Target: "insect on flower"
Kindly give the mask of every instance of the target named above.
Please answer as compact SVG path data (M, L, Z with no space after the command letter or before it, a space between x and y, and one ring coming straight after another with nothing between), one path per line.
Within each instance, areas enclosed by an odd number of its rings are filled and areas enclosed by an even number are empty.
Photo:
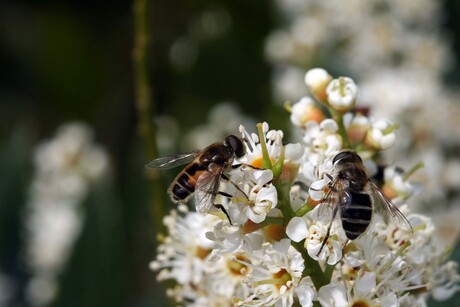
M231 166L235 157L240 158L245 154L244 146L242 140L238 137L234 135L230 135L222 142L213 143L202 150L165 157L157 158L146 165L147 168L158 169L166 169L189 163L176 177L168 189L168 193L174 203L186 203L194 194L195 205L197 210L200 214L205 215L214 207L222 210L230 221L228 214L223 206L214 202L218 193L228 197L232 196L219 190L220 183L221 179L229 180L224 173L228 170L239 166L240 165Z
M329 237L332 224L339 213L342 225L346 235L349 240L354 240L366 231L370 223L374 210L382 217L385 223L392 223L404 231L413 232L412 227L406 218L393 203L370 179L362 160L358 154L351 150L343 150L336 155L333 159L334 170L332 175L327 176L332 180L329 184L329 190L324 197L320 205L319 214L322 215L327 211L332 211L332 217L324 240L318 253L318 256L327 241Z

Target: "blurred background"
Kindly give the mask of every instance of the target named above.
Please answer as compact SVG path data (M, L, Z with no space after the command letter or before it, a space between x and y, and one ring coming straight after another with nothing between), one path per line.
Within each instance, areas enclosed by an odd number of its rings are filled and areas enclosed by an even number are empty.
M308 93L303 81L305 70L320 66L333 74L353 77L360 88L360 104L375 115L388 117L401 125L397 146L388 152L388 161L409 168L422 159L427 166L414 177L425 186L413 208L431 216L438 222L440 234L446 244L456 245L459 231L460 205L460 90L460 3L455 1L413 0L350 1L278 0L269 1L253 0L138 1L150 4L135 17L133 1L53 1L3 0L0 4L0 251L0 306L163 306L167 302L164 285L155 283L155 275L148 267L155 254L156 238L161 230L161 218L170 205L166 195L167 184L174 178L175 170L162 175L144 172L144 165L154 157L201 148L237 130L240 123L252 131L257 121L267 121L271 128L282 129L290 136L289 114L282 107L284 100L295 101ZM149 39L145 58L133 66L133 54L140 28ZM151 87L150 109L146 109L138 95L141 82ZM460 300L458 296L443 304L430 302L430 306L450 306ZM460 261L460 252L455 247L453 258Z

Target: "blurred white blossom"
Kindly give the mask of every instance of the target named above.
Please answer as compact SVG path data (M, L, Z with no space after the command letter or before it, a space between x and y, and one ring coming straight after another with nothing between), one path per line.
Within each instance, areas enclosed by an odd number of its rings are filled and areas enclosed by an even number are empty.
M32 276L27 288L27 296L32 305L47 305L55 296L58 290L57 278L64 267L72 251L72 247L80 234L84 219L84 211L81 204L87 195L92 183L101 179L106 173L108 169L108 157L104 150L93 142L93 136L91 130L87 125L80 123L72 123L61 126L53 138L40 144L35 153L35 173L31 186L29 198L24 215L26 243L25 257Z

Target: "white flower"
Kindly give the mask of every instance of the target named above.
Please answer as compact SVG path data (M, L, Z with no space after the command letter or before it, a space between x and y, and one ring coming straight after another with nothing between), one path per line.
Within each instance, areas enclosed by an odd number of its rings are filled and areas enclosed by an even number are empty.
M334 307L363 306L371 306L394 307L399 305L397 296L393 293L388 293L380 297L375 295L376 277L374 273L370 272L366 272L356 280L353 289L355 291L347 291L343 283L332 283L322 287L318 292L318 299L322 307Z
M27 233L26 252L26 261L31 271L31 279L27 288L28 299L32 305L47 305L59 290L58 286L57 277L63 268L72 252L72 248L80 233L84 222L84 211L81 204L91 188L92 184L107 175L109 160L103 149L93 142L93 137L91 128L82 123L71 123L62 126L56 133L55 137L40 144L35 153L35 174L31 184L29 199L25 209L24 222Z
M321 68L315 68L308 71L305 76L305 82L311 92L319 101L323 102L326 98L326 94L325 90L328 85L332 79L332 76L325 70Z
M259 251L254 254L254 265L248 265L252 267L252 271L248 276L248 282L252 287L253 294L249 296L246 300L239 302L238 305L245 305L264 306L271 305L287 307L292 306L297 292L302 293L300 303L304 306L312 306L313 291L312 286L307 280L302 280L302 273L304 269L304 262L301 254L292 247L289 239L284 239L273 244L267 244Z
M326 156L330 156L334 155L341 149L342 145L342 139L338 131L338 125L334 120L330 119L324 119L320 124L311 121L306 124L305 134L303 138L304 141L307 146L307 152L311 154L307 157L309 160L316 159L320 159L314 155Z
M432 292L434 298L439 301L443 301L451 298L454 294L460 290L459 281L460 283L460 276L458 273L458 263L451 261L449 261L436 270L430 277L430 280L433 287Z
M245 130L244 126L240 126L240 131L242 134L244 140L245 150L246 154L237 162L248 164L256 167L261 167L263 157L262 148L259 137L256 133L250 134ZM270 130L268 125L265 121L262 125L262 130L268 153L270 159L272 163L276 161L280 154L282 145L283 132L279 130Z
M342 228L338 223L332 223L332 225L329 237L325 243L324 242L332 217L332 210L328 210L331 208L322 208L320 204L307 214L309 218L312 222L309 227L308 234L305 244L307 251L311 258L322 261L327 261L328 264L333 265L337 263L342 257L343 248L348 239L346 237L345 233Z
M344 121L346 121L347 133L348 137L350 141L353 145L357 145L362 143L366 135L366 134L370 127L370 119L366 116L359 113L353 116L350 112L344 115Z
M400 168L396 167L386 167L384 170L384 178L385 184L383 190L386 196L390 198L394 201L403 201L421 191L421 187L411 182L405 178L405 173Z
M335 109L341 112L345 112L350 110L354 107L358 93L358 87L351 78L345 77L340 77L340 78L332 80L329 84L326 89L327 99L330 105Z
M365 142L370 146L378 150L382 150L387 149L393 146L395 142L396 136L395 132L397 126L392 123L388 120L382 119L373 123L370 129L368 130Z
M210 231L214 224L218 222L218 218L212 215L203 216L195 212L187 212L183 217L174 210L164 218L164 223L168 230L169 235L165 238L163 243L158 246L158 254L156 260L151 262L150 267L154 270L159 272L157 276L158 280L174 279L181 284L198 284L203 277L206 266L205 260L214 246L214 242L206 238L206 232Z
M240 190L244 193L243 197L236 198L237 203L231 205L236 205L245 216L247 218L255 223L259 223L264 220L269 212L276 207L278 200L277 191L271 182L273 178L273 172L270 170L264 170L252 169L245 173L245 177L246 181ZM241 223L242 222L241 218L236 217L236 220Z
M307 122L312 120L318 122L322 120L324 116L322 115L322 111L318 109L315 105L314 100L309 97L304 97L292 106L290 118L292 123L300 128L304 128Z

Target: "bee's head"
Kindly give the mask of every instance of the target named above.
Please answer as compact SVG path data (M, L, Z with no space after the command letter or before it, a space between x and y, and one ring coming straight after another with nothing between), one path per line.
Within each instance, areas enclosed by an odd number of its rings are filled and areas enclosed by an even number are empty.
M334 157L333 162L336 172L336 176L342 183L346 183L351 190L358 191L362 191L364 187L368 180L368 176L362 160L359 155L355 152L350 150L344 150L339 153Z
M344 150L340 152L333 158L333 163L334 165L338 164L351 163L363 163L363 162L361 158L355 151L349 150Z
M242 140L238 137L234 135L230 135L228 136L227 136L224 142L224 145L229 146L233 151L236 157L241 158L245 153L244 146Z

